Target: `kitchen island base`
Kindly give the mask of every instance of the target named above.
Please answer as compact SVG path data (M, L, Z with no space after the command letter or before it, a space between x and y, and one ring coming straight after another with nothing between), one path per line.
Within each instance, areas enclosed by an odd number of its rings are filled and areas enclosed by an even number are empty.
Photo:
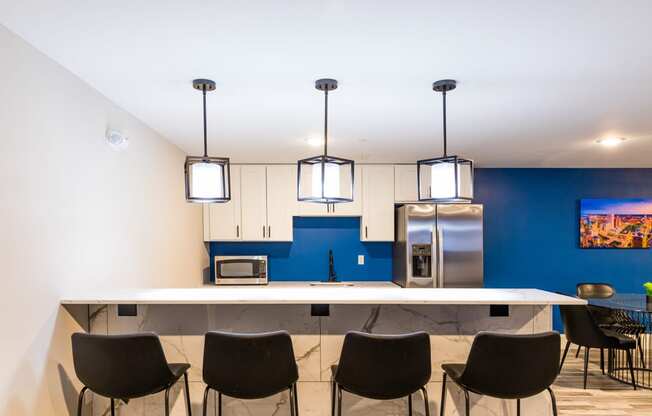
M329 305L328 316L312 316L310 304L239 304L156 304L138 305L135 316L119 316L117 304L92 304L88 306L90 332L97 334L117 334L148 331L159 333L168 362L190 362L190 388L193 413L200 416L204 385L202 381L203 336L206 331L260 332L284 329L291 334L299 372L298 390L300 416L330 416L331 366L337 363L346 331L353 330L382 334L396 334L423 330L431 335L432 377L427 386L432 416L439 414L442 380L441 364L466 361L474 335L481 331L496 331L519 334L531 334L550 330L552 326L551 305L509 305L508 316L490 316L491 305L401 305L397 304L365 305L341 304ZM290 414L287 392L266 399L245 401L224 397L222 415L227 416L277 416ZM375 416L380 415L407 415L407 399L384 401L369 400L343 392L343 415ZM471 411L473 416L516 415L516 402L471 395ZM119 404L118 415L163 415L163 397L162 393ZM545 392L522 402L522 413L531 416L552 416L549 395ZM464 394L454 383L447 383L446 416L464 415ZM85 406L96 416L108 414L109 400L96 395L89 395ZM172 391L173 415L186 415L181 382ZM413 397L415 415L423 416L422 396L417 392ZM209 415L216 415L215 393L210 394Z

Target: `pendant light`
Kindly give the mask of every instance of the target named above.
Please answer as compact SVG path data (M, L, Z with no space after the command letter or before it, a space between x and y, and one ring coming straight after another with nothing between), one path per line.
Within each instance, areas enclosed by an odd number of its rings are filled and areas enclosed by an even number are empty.
M325 101L324 124L324 154L297 161L298 171L297 196L298 200L327 204L353 201L354 171L354 161L328 155L328 97L329 91L335 90L339 84L333 79L320 79L315 82L315 88L324 92Z
M447 92L456 88L456 80L438 80L433 83L433 90L442 93L443 99L443 157L417 161L417 168L418 196L419 201L438 202L470 202L473 198L473 161L456 155L447 155L447 148L446 99Z
M206 93L215 90L215 82L207 79L195 79L193 82L193 88L202 92L203 100L203 121L204 143L204 152L203 156L187 156L184 167L185 175L185 189L187 202L198 203L222 203L230 201L230 164L228 158L213 157L209 157L207 153L207 133L206 110Z

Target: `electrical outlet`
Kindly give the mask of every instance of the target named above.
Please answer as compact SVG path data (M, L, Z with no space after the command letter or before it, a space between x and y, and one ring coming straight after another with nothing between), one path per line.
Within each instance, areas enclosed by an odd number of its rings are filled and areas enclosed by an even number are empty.
M364 265L365 261L364 255L358 255L358 265Z

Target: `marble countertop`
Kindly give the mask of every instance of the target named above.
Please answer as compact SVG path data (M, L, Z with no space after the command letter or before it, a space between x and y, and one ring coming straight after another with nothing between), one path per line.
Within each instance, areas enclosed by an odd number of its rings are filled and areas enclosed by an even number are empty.
M64 296L60 303L65 305L78 304L438 304L442 305L487 304L534 305L587 304L584 300L537 289L447 288L402 288L390 282L351 282L353 286L315 286L308 282L273 282L265 286L207 286L195 288L122 289L118 290L109 289L80 292Z

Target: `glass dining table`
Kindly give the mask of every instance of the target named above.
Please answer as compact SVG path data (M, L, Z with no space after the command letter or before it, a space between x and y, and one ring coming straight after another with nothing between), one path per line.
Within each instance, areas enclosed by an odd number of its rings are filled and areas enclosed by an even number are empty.
M652 304L648 304L644 294L618 293L611 297L587 299L589 305L599 310L607 310L614 323L609 329L628 335L636 339L638 353L634 355L634 367L637 386L652 390ZM631 384L631 380L625 352L621 350L610 350L608 354L607 373L612 378L625 383Z

